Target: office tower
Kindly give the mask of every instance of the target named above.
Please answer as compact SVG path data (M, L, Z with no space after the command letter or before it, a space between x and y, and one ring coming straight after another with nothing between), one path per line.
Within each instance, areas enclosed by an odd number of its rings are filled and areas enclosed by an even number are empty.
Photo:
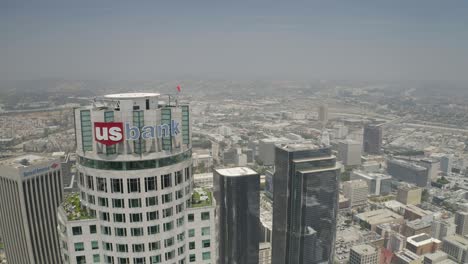
M429 176L427 168L405 161L401 160L393 159L387 159L387 170L390 175L395 179L409 183L415 184L419 187L426 187L430 184L431 180Z
M339 123L340 124L335 124L332 129L332 132L334 139L343 139L347 137L348 135L348 128L346 125ZM362 133L360 135L352 134L350 135L350 139L353 139L357 141L358 142L362 142ZM361 144L361 149L362 147L362 143Z
M462 236L464 236L468 235L468 212L461 211L457 211L455 214L456 233Z
M386 248L392 252L395 252L403 250L406 246L406 237L396 232L392 232L389 236Z
M351 140L343 140L338 142L338 151L339 159L342 161L345 166L353 166L360 165L361 163L361 150L362 148L361 143Z
M361 244L363 245L357 245L352 247L350 251L350 253L349 264L378 264L379 262L379 250L373 246L365 244Z
M359 170L353 170L350 176L351 180L363 180L367 182L369 189L369 194L374 195L386 195L390 193L391 191L391 176L383 174L377 173L372 173Z
M259 259L259 249L260 237L259 230L260 224L259 217L260 195L259 191L260 181L260 177L258 173L246 167L237 167L233 168L219 169L214 171L214 193L217 206L218 227L219 259L219 264L233 264L240 263L251 264L258 263Z
M192 205L186 209L186 220L187 218L186 227L187 231L185 236L188 259L188 263L217 263L217 255L218 243L216 239L215 240L216 234L215 204L212 198L212 191L208 188L194 188L192 196Z
M423 255L429 253L433 253L438 250L441 245L441 241L430 236L424 233L413 236L407 238L406 249L418 255Z
M431 227L432 231L432 237L441 240L448 236L454 235L456 231L456 226L452 217L451 219L439 220L434 220Z
M421 159L418 164L427 169L428 179L428 187L431 187L431 181L436 181L438 177L438 174L440 166L440 162L432 159L424 158L426 159Z
M440 166L441 170L444 175L449 175L447 174L451 173L453 157L453 155L446 155L442 157L441 156L440 162Z
M415 186L408 185L404 184L401 184L398 188L396 200L404 204L409 205L417 205L421 203L422 191L422 189Z
M368 188L367 182L362 180L350 180L352 181L347 181L343 183L343 192L344 196L350 200L350 206L352 207L365 205L367 204Z
M153 263L188 263L188 257L186 244L187 230L186 208L191 206L192 194L192 174L190 118L188 105L165 101L157 93L126 93L108 95L98 99L91 105L75 109L75 118L77 149L76 177L78 177L80 193L68 196L60 208L58 214L62 256L65 263L124 263L128 264Z
M328 106L323 104L319 106L318 113L319 120L322 124L322 126L326 126L326 125L328 121Z
M456 264L458 263L454 261L449 258L448 254L442 251L437 251L434 253L432 253L424 255L424 257L423 264Z
M269 165L274 165L275 159L275 144L286 143L284 142L288 142L292 141L285 138L266 138L264 139L260 139L259 141L258 154L258 161L264 165L271 166Z
M369 124L364 127L363 140L363 144L364 152L368 154L381 154L382 142L382 127L378 125Z
M392 259L392 263L397 264L421 264L423 259L423 257L416 254L406 249L402 250L402 251L395 253L395 257L396 258Z
M453 236L446 237L443 241L442 251L443 251L449 255L451 259L455 260L458 263L468 263L468 239L465 237L457 235L453 235Z
M275 160L273 218L272 264L324 263L333 261L334 246L336 231L336 223L338 200L338 182L339 168L336 164L336 158L331 155L331 148L320 146L309 143L301 144L287 144L276 147Z
M0 161L0 231L4 244L6 257L9 263L33 264L44 263L60 263L60 251L58 238L56 217L57 209L63 198L63 184L60 160L47 156L28 155Z

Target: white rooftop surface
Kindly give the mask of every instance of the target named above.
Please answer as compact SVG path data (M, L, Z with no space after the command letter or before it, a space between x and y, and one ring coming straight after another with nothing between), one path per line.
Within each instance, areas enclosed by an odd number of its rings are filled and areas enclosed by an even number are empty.
M321 147L311 142L304 142L302 143L294 143L278 145L281 148L287 151L296 151L314 149L318 149Z
M228 177L245 176L254 175L258 175L258 173L251 169L247 167L236 167L234 168L218 169L216 170L220 175Z
M436 243L441 243L441 241L430 236L424 233L421 233L407 238L407 243L410 243L418 247L426 244L435 242Z
M13 158L2 160L0 160L0 165L4 165L7 166L14 168L24 168L29 166L30 165L35 165L35 164L53 160L53 158L49 156L42 156L30 154L26 155L24 155ZM23 165L20 163L23 159L28 161L29 165Z
M119 94L109 94L104 96L105 98L116 99L132 99L139 98L152 97L156 97L161 95L158 93L121 93Z

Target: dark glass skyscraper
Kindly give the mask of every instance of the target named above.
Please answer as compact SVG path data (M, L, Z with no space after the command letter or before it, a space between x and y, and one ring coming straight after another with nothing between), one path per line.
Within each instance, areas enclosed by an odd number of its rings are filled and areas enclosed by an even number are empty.
M272 264L299 264L332 263L333 259L338 201L338 179L339 169L336 165L336 158L332 156L330 148L317 146L312 144L289 144L275 147L274 201L273 207Z
M382 127L378 125L369 124L365 126L363 136L363 140L364 152L370 154L379 154L381 153L382 143Z
M236 168L220 169L214 170L214 195L216 200L217 206L219 245L219 264L257 264L259 260L259 243L260 239L259 228L259 207L260 199L259 192L260 178L258 173L248 168L242 167Z

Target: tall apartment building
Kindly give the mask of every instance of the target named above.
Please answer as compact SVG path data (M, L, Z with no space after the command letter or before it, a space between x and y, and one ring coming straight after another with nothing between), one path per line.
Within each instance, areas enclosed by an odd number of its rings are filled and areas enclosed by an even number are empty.
M343 163L346 166L353 166L360 165L361 163L361 152L362 146L360 142L351 140L343 140L338 142L338 152L339 158Z
M382 127L378 125L369 124L364 127L363 140L363 148L365 153L370 154L381 154L382 142Z
M442 172L445 175L449 175L447 174L451 173L452 168L453 156L454 155L448 154L450 155L446 155L442 157L441 156L440 163L440 168Z
M328 121L328 106L324 104L323 104L319 106L318 111L318 116L319 120L322 124L322 126L326 126L326 125Z
M260 177L258 173L246 167L235 167L237 168L216 169L214 172L214 194L217 205L219 256L219 264L234 264L238 263L255 264L259 262L260 224Z
M379 250L373 246L365 244L361 244L363 245L357 245L352 247L350 251L350 253L349 264L378 264L379 262Z
M468 212L461 211L457 211L455 214L456 233L462 236L464 236L468 235Z
M64 263L111 263L124 264L159 263L189 263L189 250L186 245L187 239L187 210L192 204L192 184L191 135L189 109L189 105L166 102L157 93L128 93L107 95L97 100L91 105L75 109L77 152L76 174L78 178L80 194L68 197L61 207L58 214L62 256Z
M451 219L447 219L443 220L444 219L438 220L433 220L432 225L431 229L432 231L431 235L435 238L441 240L448 236L454 235L456 231L456 226L452 217Z
M352 181L347 181L343 183L343 192L344 196L350 200L350 206L352 207L365 205L367 204L368 188L367 182L362 180L350 180Z
M397 196L396 200L406 205L417 205L421 203L422 191L422 189L415 186L405 185L407 184L403 184L398 187Z
M394 159L387 159L387 170L390 175L395 179L409 183L415 184L419 187L427 187L429 183L430 185L431 179L429 176L427 168L406 161Z
M60 160L45 156L28 155L0 161L0 232L4 243L5 253L8 263L35 264L48 263L60 263L60 250L58 238L56 217L57 209L63 198L63 183Z
M258 158L257 156L258 161L265 165L269 166L270 165L274 165L275 159L275 144L278 144L291 141L293 141L286 138L264 138L266 139L261 139L259 140L258 153Z
M300 144L287 144L276 147L275 156L274 190L273 205L273 229L272 252L272 264L324 263L333 261L335 236L336 236L336 223L338 200L338 183L339 167L336 163L336 158L331 155L331 148L320 146L308 143Z
M391 182L392 176L384 174L367 172L360 170L353 170L350 176L351 180L363 180L367 182L369 189L369 195L388 195L391 191Z

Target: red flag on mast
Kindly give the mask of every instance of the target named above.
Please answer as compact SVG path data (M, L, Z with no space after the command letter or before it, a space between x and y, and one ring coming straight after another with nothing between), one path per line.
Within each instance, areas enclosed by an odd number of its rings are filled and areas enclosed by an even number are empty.
M177 91L180 92L181 92L181 88L180 85L177 85Z

